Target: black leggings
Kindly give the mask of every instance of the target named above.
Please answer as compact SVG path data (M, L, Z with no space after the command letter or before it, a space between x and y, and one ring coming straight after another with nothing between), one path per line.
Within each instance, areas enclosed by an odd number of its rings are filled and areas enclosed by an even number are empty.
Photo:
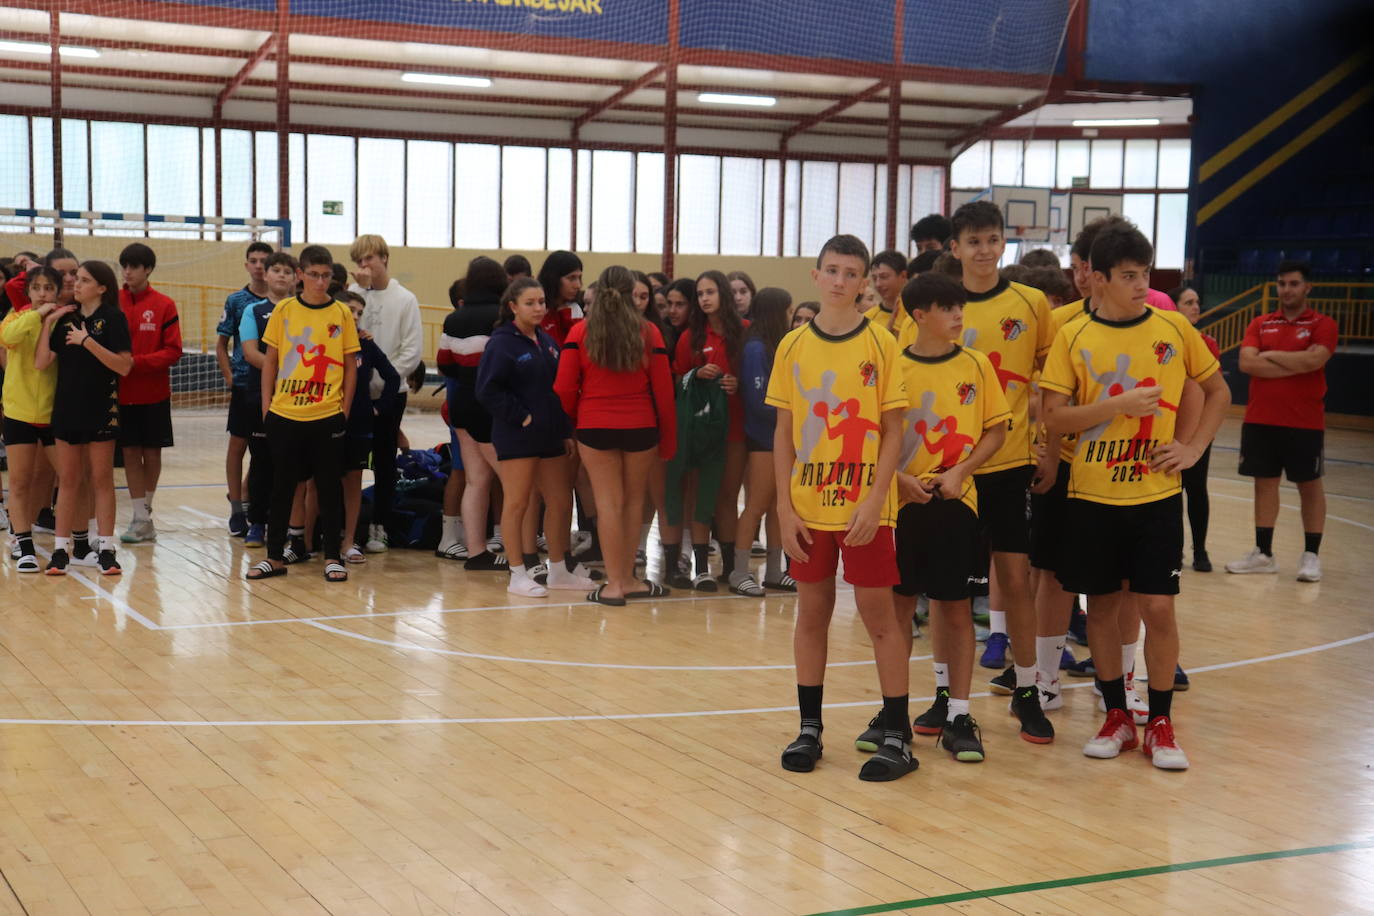
M248 440L248 447L251 460L248 475L248 509L247 514L250 525L268 525L274 481L274 465L271 448L263 431L253 431Z
M1195 464L1182 472L1182 484L1186 499L1187 511L1191 532L1193 548L1195 552L1205 552L1210 510L1207 486L1208 471L1211 449L1210 444Z
M282 561L296 485L303 480L313 478L316 488L324 555L327 560L338 560L341 556L343 440L346 432L346 421L342 414L314 421L294 421L269 413L264 423L273 463L273 483L267 542L268 559Z
M374 502L373 523L385 524L393 505L397 479L397 452L400 427L407 403L407 395L403 393L396 396L390 409L382 412L374 418L372 446L372 464L374 476Z

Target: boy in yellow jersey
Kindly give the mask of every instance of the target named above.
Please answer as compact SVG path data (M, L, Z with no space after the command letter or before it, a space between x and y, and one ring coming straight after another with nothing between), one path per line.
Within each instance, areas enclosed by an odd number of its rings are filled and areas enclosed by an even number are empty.
M985 758L978 727L968 710L975 642L969 603L971 575L975 566L978 500L972 474L1003 445L1011 412L988 357L954 342L962 338L965 291L956 279L929 272L907 283L900 298L918 328L916 340L898 356L908 401L898 482L900 508L896 530L897 561L902 581L894 588L897 625L911 651L911 624L919 594L930 598L933 641L948 661L947 671L937 671L937 689L946 699L944 720L914 726L915 732L941 735L941 744L960 762L980 762ZM877 750L879 717L855 743L860 750Z
M299 481L314 479L326 563L323 575L328 582L345 582L349 576L341 561L343 452L347 417L356 384L356 360L347 357L361 349L352 311L329 295L333 263L329 250L313 244L303 249L299 259L300 295L282 300L273 310L260 340L265 349L261 374L262 410L267 443L272 452L274 473L267 539L268 559L250 568L247 578L254 580L286 574L284 553L293 499Z
M910 317L902 307L900 295L908 278L906 257L896 250L885 250L874 256L870 272L872 287L879 301L866 311L865 315L871 321L887 329L896 337L910 321Z
M962 205L952 217L951 253L959 263L968 300L964 310L963 345L986 354L996 372L1012 413L1004 444L977 471L980 524L991 552L990 634L982 665L1000 668L1009 640L1016 664L993 681L994 689L1012 694L1012 709L1019 719L1021 738L1033 743L1050 743L1055 733L1040 705L1036 683L1035 650L1036 619L1030 584L1027 492L1035 481L1053 480L1058 457L1049 453L1037 462L1030 437L1029 400L1031 380L1049 348L1053 332L1048 301L1038 290L1001 278L997 267L1006 247L1002 211L990 201L981 200ZM934 662L937 667L950 661L936 648ZM907 343L913 336L909 328L898 342ZM938 719L938 708L930 712Z
M1188 759L1175 740L1171 719L1172 682L1168 676L1177 666L1179 643L1174 611L1183 550L1181 471L1195 463L1214 435L1231 398L1217 361L1186 317L1146 306L1152 247L1138 229L1119 227L1101 232L1091 248L1095 306L1092 316L1066 325L1056 337L1042 376L1045 422L1052 434L1079 433L1067 491L1066 526L1068 541L1056 575L1066 590L1088 595L1088 631L1107 712L1105 724L1083 749L1086 756L1108 758L1138 745L1136 726L1127 706L1119 649L1123 581L1135 596L1146 628L1145 654L1152 678L1143 749L1158 768L1187 769ZM1204 401L1196 429L1185 439L1176 438L1179 404L1189 377L1201 385Z
M778 345L765 402L777 409L774 450L780 528L799 595L794 648L801 731L780 757L784 770L811 772L822 753L822 699L830 620L834 611L836 570L843 555L845 580L853 585L856 605L873 644L883 698L883 733L879 749L860 769L861 780L892 781L918 768L911 753L908 714L908 641L896 623L891 588L899 582L893 540L897 506L893 477L898 465L906 403L893 335L854 311L853 304L866 284L870 260L865 245L852 235L838 235L825 242L812 275L822 308L812 321L788 333Z

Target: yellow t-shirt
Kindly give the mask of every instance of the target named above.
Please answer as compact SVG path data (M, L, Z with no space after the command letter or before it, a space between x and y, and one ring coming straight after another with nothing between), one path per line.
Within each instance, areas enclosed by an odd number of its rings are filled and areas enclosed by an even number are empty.
M874 482L881 435L881 413L907 406L893 335L865 319L851 333L836 337L825 334L812 322L788 333L779 344L766 393L766 404L791 413L795 455L790 486L794 510L809 528L839 532L847 528L856 504L867 496ZM895 480L890 486L878 524L895 527L897 506Z
M1186 378L1203 381L1219 370L1219 364L1188 320L1177 312L1160 311L1148 306L1138 318L1118 322L1105 320L1096 314L1067 323L1057 336L1045 365L1041 385L1044 390L1068 395L1080 404L1095 403L1137 387L1162 386L1160 402L1152 416L1136 417L1118 414L1106 422L1080 433L1071 468L1067 497L1114 505L1137 505L1166 498L1181 491L1181 475L1151 471L1148 462L1155 447L1173 441L1178 409Z
M908 408L903 426L903 444L900 466L903 472L921 478L929 479L964 460L977 444L984 430L1009 421L1011 413L995 371L986 356L974 350L957 346L941 357L921 357L903 349L899 358L907 396ZM976 487L970 475L958 497L976 513L977 509Z
M1084 320L1093 313L1088 300L1084 299L1063 305L1052 310L1051 316L1056 335L1068 323ZM1062 462L1071 463L1077 446L1078 434L1066 434L1061 437L1060 458ZM1043 421L1039 426L1043 427Z
M1012 417L1005 443L976 473L981 474L1035 464L1029 418L1029 396L1037 360L1049 351L1054 331L1049 304L1043 293L1032 287L1003 280L986 293L970 294L964 309L964 329L963 346L975 349L987 356L997 374L1011 410ZM905 350L915 339L915 323L911 322L898 339L898 346Z
M343 412L344 357L361 349L352 312L345 305L333 300L323 305L311 306L292 296L278 303L272 313L262 336L262 343L277 348L278 362L276 384L271 398L270 411L284 418L300 421L323 419Z
M3 408L5 416L32 425L46 426L51 424L57 377L57 361L42 370L35 368L34 357L39 339L43 333L43 320L36 308L29 307L21 311L11 311L0 324L0 341L9 352L3 387Z
M872 307L865 312L865 316L875 324L887 329L896 337L901 333L905 326L912 323L909 313L903 306L899 298L894 312L889 312L881 303Z

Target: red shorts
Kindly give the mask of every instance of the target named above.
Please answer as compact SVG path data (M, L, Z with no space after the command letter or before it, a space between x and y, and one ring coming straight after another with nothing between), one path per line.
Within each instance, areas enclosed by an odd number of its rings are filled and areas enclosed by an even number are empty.
M792 559L789 570L790 575L799 582L818 583L834 577L841 555L844 562L844 580L857 587L876 588L890 588L901 582L896 561L893 527L880 526L871 542L861 546L847 546L842 542L849 532L807 529L812 540L810 545L802 545L810 559L804 562Z

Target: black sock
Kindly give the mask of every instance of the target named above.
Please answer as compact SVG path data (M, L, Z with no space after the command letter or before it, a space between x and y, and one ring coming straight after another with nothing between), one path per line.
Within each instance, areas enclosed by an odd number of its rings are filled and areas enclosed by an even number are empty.
M82 556L90 551L90 548L87 529L81 531L72 531L73 547L73 556Z
M1322 537L1322 532L1304 532L1305 547L1305 551L1315 554L1319 553Z
M1171 704L1174 690L1157 690L1153 688L1147 688L1150 721L1161 716L1168 717L1171 713Z
M719 542L722 559L722 576L727 577L735 570L735 542Z
M693 550L695 561L695 571L698 576L705 575L709 575L709 545L694 545Z
M1123 676L1110 681L1098 680L1097 683L1101 690L1105 704L1108 710L1117 709L1123 711L1127 710L1125 681Z
M797 684L797 692L802 732L806 732L808 728L813 729L815 735L819 736L822 726L822 707L823 685L805 685Z
M577 565L577 562L570 551L565 551L564 557L563 561L568 572L573 574Z
M1273 552L1272 548L1274 529L1273 527L1261 527L1257 526L1255 529L1256 535L1256 546L1265 556L1272 556Z
M893 697L883 696L883 717L884 743L894 743L893 738L900 742L909 742L911 738L910 724L908 720L909 712L908 694Z
M523 564L527 570L531 569L539 564L540 560L538 553L526 553L522 555Z
M21 556L31 556L35 555L35 550L31 531L14 532Z
M678 563L681 555L681 543L665 543L661 543L663 560L664 575L670 577L677 574Z

